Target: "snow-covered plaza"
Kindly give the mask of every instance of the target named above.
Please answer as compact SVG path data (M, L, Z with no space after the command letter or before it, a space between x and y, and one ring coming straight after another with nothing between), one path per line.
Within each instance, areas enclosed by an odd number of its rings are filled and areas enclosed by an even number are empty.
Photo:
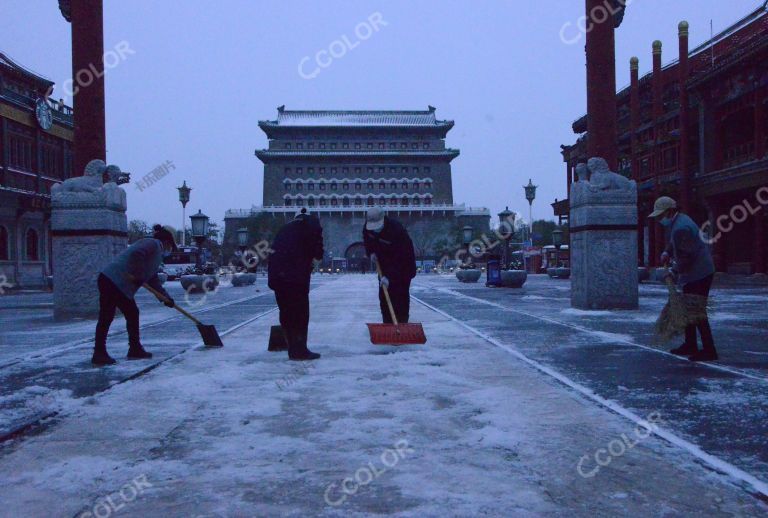
M99 369L89 364L94 322L52 324L50 294L20 294L0 298L0 431L4 439L0 453L2 516L459 516L764 515L768 470L768 349L765 313L766 288L715 285L712 323L721 361L697 365L663 352L670 346L654 343L652 324L666 297L662 285L641 285L640 311L586 312L569 309L569 282L532 275L523 289L491 289L479 284L461 284L449 275L420 275L413 281L411 321L424 323L428 344L396 348L371 345L365 323L380 321L373 275L314 276L311 297L310 347L324 356L317 362L288 362L285 353L267 353L269 330L277 321L274 298L261 277L255 287L222 286L217 292L187 300L175 282L165 285L181 305L192 305L201 320L218 326L225 348L204 350L194 327L144 293L138 299L142 312L142 342L156 356L150 361L125 361L127 343L121 318L114 323L108 347L119 364Z

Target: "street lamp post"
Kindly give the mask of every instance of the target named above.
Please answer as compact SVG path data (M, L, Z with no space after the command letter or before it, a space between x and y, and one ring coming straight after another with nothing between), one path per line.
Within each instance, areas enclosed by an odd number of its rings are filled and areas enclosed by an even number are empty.
M559 229L552 231L553 246L554 245L556 250L555 257L555 267L558 268L559 266L559 251L563 241L563 231Z
M500 225L499 229L500 237L504 240L503 257L503 269L508 268L509 254L509 242L514 233L514 225L515 215L507 206L506 209L498 214Z
M237 230L237 235L238 243L241 254L241 262L244 267L247 271L248 267L246 262L245 251L247 249L248 239L248 229L244 227Z
M535 199L536 195L536 190L538 186L532 184L532 180L530 178L528 186L524 186L525 194L526 198L529 203L529 239L532 247L533 224L532 213L532 204Z
M469 247L473 237L474 231L472 226L466 225L468 226L463 227L462 232L463 242L465 246L467 254L468 259L470 263L472 262L470 256L470 251Z
M207 237L209 229L209 217L205 215L199 210L197 214L190 216L192 231L192 235L198 247L196 264L197 268L202 268L202 246Z
M190 192L192 189L186 185L186 181L184 181L182 186L177 188L179 192L179 200L183 207L182 212L182 221L181 242L182 246L185 246L185 230L186 222L185 209L187 204L190 200Z

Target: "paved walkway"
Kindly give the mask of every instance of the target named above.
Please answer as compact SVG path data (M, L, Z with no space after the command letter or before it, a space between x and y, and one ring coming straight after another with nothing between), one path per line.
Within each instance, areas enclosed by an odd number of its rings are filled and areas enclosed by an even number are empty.
M187 350L143 376L69 406L41 433L6 446L0 457L2 516L73 516L83 512L103 516L112 511L138 516L351 516L386 514L406 516L474 516L759 515L768 509L732 479L707 469L681 448L646 433L646 429L598 405L442 314L415 303L411 320L423 322L430 341L426 345L397 348L370 345L364 323L378 317L373 276L348 276L320 284L312 293L311 347L325 356L312 364L286 362L285 354L265 352L269 326L277 321L274 312L228 335L223 350Z

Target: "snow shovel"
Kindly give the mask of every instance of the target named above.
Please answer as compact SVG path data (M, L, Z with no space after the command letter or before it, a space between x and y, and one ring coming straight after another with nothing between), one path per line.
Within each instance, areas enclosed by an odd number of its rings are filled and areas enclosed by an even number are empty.
M223 344L214 325L207 325L202 323L184 309L175 304L174 303L174 308L196 324L206 347L223 347ZM168 300L165 296L144 282L143 287L145 288L161 300Z
M387 287L383 285L381 285L392 320L394 324L381 324L367 323L371 338L371 343L381 345L425 344L427 340L421 323L408 323L402 324L398 323L390 298ZM377 260L376 267L379 279L383 276Z

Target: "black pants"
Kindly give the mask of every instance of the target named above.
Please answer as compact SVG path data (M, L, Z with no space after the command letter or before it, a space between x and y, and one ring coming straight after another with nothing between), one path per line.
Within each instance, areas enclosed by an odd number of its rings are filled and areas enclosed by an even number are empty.
M289 355L303 352L307 347L307 338L310 313L309 308L309 286L286 286L274 290L279 310L279 319L289 347Z
M395 315L399 323L408 323L409 319L410 299L409 292L410 284L410 280L403 282L390 282L388 289ZM380 286L379 293L380 306L384 323L393 323L386 301L383 290Z
M95 339L95 351L106 351L106 340L109 329L114 319L117 307L122 312L125 318L130 348L140 345L139 326L139 310L134 300L127 297L121 292L109 278L101 273L97 280L100 297L99 301L100 307Z
M685 344L693 347L697 347L697 328L701 337L702 345L704 351L715 351L714 341L708 318L706 318L706 308L705 310L705 317L697 322L687 326L685 332ZM705 308L714 275L711 275L700 280L683 285L683 293L687 295L695 295L704 298L700 301Z

